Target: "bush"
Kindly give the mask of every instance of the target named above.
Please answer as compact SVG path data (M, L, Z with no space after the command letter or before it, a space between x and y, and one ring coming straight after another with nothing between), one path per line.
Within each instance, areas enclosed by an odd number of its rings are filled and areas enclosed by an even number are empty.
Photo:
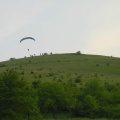
M0 80L0 119L6 119L13 120L23 119L21 120L28 119L37 119L37 118L39 115L39 111L37 107L37 97L34 91L30 85L24 81L23 80L19 80L18 75L19 74L13 71L8 71L1 75Z
M81 81L81 76L77 76L75 79L76 84L77 83L80 83Z
M16 58L11 58L8 60L12 61L16 60Z
M119 84L115 85L109 84L102 81L98 79L94 79L92 80L88 80L90 81L86 82L82 89L79 91L79 95L77 97L78 101L76 106L74 110L73 109L73 114L76 116L84 117L99 118L110 118L119 119L120 117L120 88Z
M38 91L39 99L39 107L41 112L44 113L52 113L54 119L56 115L56 113L61 111L62 113L64 110L68 110L68 111L73 108L75 107L76 99L74 96L74 95L70 87L66 84L55 82L47 83L48 82L44 83L41 83Z
M40 84L41 81L34 81L32 82L33 88L37 89L35 88L39 88Z
M77 55L81 55L81 52L79 51L76 52Z

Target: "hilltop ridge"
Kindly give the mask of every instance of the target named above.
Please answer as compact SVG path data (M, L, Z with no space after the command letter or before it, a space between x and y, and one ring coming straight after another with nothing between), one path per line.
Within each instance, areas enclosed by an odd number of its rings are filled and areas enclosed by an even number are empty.
M8 61L0 62L0 73L1 73L7 70L11 69L15 70L19 73L21 78L24 78L29 81L38 80L44 81L53 80L58 80L56 81L62 80L66 81L67 80L73 80L73 82L76 78L76 77L80 76L83 81L86 80L93 78L97 78L96 77L103 80L109 80L112 82L119 82L120 74L119 67L120 69L120 59L118 58L106 56L98 55L81 54L71 53L68 53L64 54L56 54L37 56L29 57L18 59L12 59Z

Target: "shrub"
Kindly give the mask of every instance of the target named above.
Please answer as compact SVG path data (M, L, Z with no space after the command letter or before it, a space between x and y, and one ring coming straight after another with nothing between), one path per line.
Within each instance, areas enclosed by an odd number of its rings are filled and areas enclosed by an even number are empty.
M77 51L76 54L79 55L82 53L79 51Z
M71 87L70 87L66 84L64 84L60 82L53 82L49 83L45 82L47 83L41 83L38 91L39 101L39 107L41 112L44 113L52 113L54 119L55 117L57 112L63 111L65 110L69 110L75 107L76 100L73 93L71 89Z
M16 58L11 58L8 60L12 61L16 60Z
M74 110L73 109L73 114L76 116L84 117L99 118L109 118L119 119L120 117L120 88L119 84L115 85L109 84L102 81L98 79L92 79L94 80L90 80L87 82L85 84L80 90L78 95L77 98L78 101L76 106Z
M77 76L75 79L76 84L77 83L80 83L81 81L81 76Z
M33 88L39 88L40 84L41 81L34 81L32 82Z
M21 75L24 75L24 71L23 72L22 70Z
M99 65L100 64L96 64L97 68Z
M33 70L32 72L31 70L31 74L34 74Z
M21 120L28 119L37 119L37 118L39 115L39 111L37 105L37 97L34 91L30 85L23 80L19 80L18 75L19 74L13 71L9 71L4 73L3 73L0 78L0 119L14 120L23 119Z
M111 63L107 63L107 66L111 65L109 64Z

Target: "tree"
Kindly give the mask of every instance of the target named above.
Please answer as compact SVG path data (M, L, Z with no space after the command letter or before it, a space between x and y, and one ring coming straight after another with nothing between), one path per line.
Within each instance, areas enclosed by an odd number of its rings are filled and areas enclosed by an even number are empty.
M3 73L0 78L0 119L6 119L13 120L23 119L21 120L35 118L37 119L39 112L39 111L37 107L37 98L35 93L32 87L26 82L22 80L19 80L18 75L19 74L14 71L10 71Z
M81 55L81 51L77 51L76 53L77 55Z
M77 104L75 108L74 113L76 116L87 117L92 117L96 118L94 117L98 116L99 112L99 107L100 109L99 102L103 96L105 89L104 83L101 80L97 79L93 79L88 81L87 81L79 93L80 93L77 98L78 100Z
M99 103L98 105L97 101L95 97L90 95L86 95L83 101L84 107L85 113L86 111L87 116L92 117L94 117L94 119L97 115L99 108Z
M87 82L86 83L83 89L84 89L84 95L88 95L88 94L93 96L97 99L99 99L103 97L103 93L105 92L105 87L104 82L103 82L99 79L93 79L91 80L90 80Z
M13 61L17 58L11 58L8 60Z
M54 119L56 117L56 113L61 111L68 110L69 110L75 107L76 99L75 100L73 92L69 89L70 88L66 86L67 84L60 83L54 82L49 83L45 82L47 83L42 83L41 82L40 87L38 91L39 101L39 107L41 112L46 113L52 113Z

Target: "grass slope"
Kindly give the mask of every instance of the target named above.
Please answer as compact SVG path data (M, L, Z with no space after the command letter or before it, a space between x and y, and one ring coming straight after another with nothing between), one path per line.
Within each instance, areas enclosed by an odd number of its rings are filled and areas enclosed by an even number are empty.
M120 58L108 57L107 56L91 55L81 54L83 55L74 54L70 53L72 54L55 54L51 55L37 56L19 59L2 62L0 64L0 73L1 73L7 70L12 69L16 70L20 74L20 78L23 79L30 81L36 80L47 81L55 80L60 81L65 81L69 80L73 81L77 78L79 77L84 84L84 81L97 77L103 80L113 82L113 83L120 82Z

